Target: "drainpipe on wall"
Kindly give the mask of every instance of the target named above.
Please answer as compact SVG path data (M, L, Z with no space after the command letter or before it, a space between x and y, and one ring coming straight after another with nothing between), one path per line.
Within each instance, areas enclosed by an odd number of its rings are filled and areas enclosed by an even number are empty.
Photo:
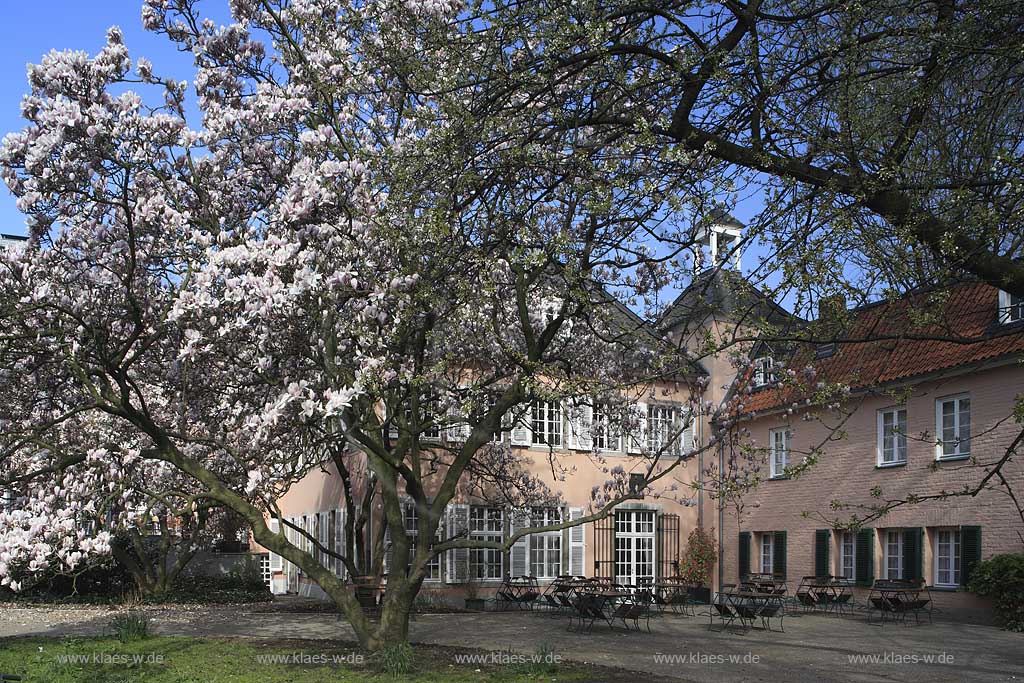
M703 399L699 404L697 413L698 421L697 429L698 461L698 481L699 485L698 494L698 528L704 530L704 498L705 492L703 470L704 472L704 452L702 447L704 442L704 420Z
M719 547L718 570L718 589L724 584L724 499L720 494L718 502L718 543ZM723 476L724 470L724 443L720 442L718 447L719 453L719 477Z

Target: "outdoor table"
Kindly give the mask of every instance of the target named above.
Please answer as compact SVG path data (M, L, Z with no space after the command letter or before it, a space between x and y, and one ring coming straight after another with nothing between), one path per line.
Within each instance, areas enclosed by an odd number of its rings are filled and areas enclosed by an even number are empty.
M670 607L675 613L679 613L677 609L681 608L684 615L687 615L686 609L689 604L689 593L686 585L682 583L673 581L663 581L654 583L654 589L653 596L659 607Z
M897 616L904 620L908 612L912 612L915 617L915 621L919 621L919 612L930 604L930 597L922 599L922 593L927 593L927 589L921 586L876 585L872 589L868 602L880 612L880 623L884 624L886 612L892 614L894 621Z
M745 629L752 628L754 620L760 618L763 626L766 630L771 630L768 619L778 616L781 624L784 597L776 593L768 593L757 591L739 590L723 593L730 608L740 620Z

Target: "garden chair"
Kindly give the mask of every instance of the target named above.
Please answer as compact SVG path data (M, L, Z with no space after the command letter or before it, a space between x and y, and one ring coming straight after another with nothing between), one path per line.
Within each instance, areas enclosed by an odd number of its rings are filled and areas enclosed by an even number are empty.
M780 599L770 601L765 603L758 612L757 616L760 617L763 627L771 631L770 619L774 618L778 618L779 629L784 632L782 623L785 613L784 602Z
M709 631L713 626L714 620L717 615L723 626L723 630L727 628L738 616L733 610L730 605L722 601L720 597L712 602L709 612Z

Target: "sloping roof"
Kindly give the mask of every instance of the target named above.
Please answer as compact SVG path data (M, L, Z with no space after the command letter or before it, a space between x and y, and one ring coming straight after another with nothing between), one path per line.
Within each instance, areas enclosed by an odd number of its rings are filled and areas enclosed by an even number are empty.
M724 205L720 203L715 206L708 218L711 225L722 225L743 228L744 226L741 222L729 213Z
M777 324L796 318L753 285L739 273L725 268L711 268L702 273L680 294L655 323L656 327L663 331L670 330L682 323L701 320L710 314L733 321L754 323L764 320Z
M998 289L984 283L969 282L955 285L941 292L921 292L899 299L871 304L851 311L847 327L833 355L818 359L815 344L802 343L794 345L787 366L799 373L809 365L815 369L813 385L819 382L847 384L854 391L901 382L918 377L1024 353L1024 324L998 325ZM813 391L813 387L779 386L753 391L743 399L746 411L767 411L804 400ZM935 306L941 307L929 324L916 324L913 319L914 309L935 311ZM944 301L935 302L936 294L947 294Z

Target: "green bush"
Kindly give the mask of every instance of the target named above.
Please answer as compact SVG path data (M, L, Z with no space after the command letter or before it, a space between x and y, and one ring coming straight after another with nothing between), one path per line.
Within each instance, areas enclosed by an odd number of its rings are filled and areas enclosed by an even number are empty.
M1024 631L1024 553L998 555L981 562L973 570L968 589L981 595L993 597L997 618L1004 627L1013 631Z
M111 622L111 626L114 634L121 643L129 643L144 640L149 637L148 626L148 619L144 614L136 612L128 612L114 617Z

